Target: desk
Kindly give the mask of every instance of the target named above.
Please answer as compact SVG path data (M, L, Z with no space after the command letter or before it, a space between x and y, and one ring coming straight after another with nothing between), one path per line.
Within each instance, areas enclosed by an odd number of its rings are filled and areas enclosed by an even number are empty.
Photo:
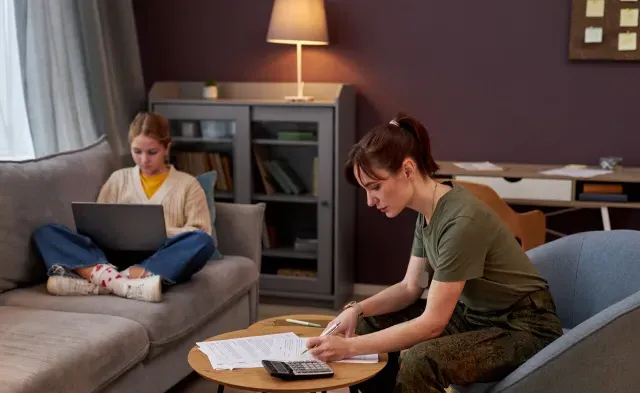
M640 209L640 168L624 167L616 170L609 174L583 178L540 174L541 171L559 168L563 165L546 165L505 163L493 162L503 170L470 170L461 168L448 161L439 161L440 169L436 175L437 180L450 179L485 184L493 188L507 203L519 205L546 206L563 208L557 211L546 213L547 217L561 214L585 208L600 208L604 230L611 230L608 208L625 208ZM595 201L585 201L577 199L585 183L614 183L621 184L629 198L629 202ZM562 233L548 229L546 231L557 236L566 236ZM601 169L598 167L589 167L589 169Z

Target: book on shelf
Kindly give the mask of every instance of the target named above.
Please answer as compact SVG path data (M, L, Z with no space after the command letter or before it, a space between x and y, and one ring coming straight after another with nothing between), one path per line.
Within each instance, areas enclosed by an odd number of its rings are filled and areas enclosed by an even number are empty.
M317 277L317 272L312 270L302 269L284 268L281 268L277 269L277 275L284 276L307 277Z
M255 159L264 189L267 195L271 195L280 192L290 195L299 195L308 192L307 188L298 173L283 159L270 159L266 150L259 146L254 146L253 151ZM314 160L314 168L313 170L314 184L317 184L317 160Z
M318 238L301 238L299 237L295 239L294 248L296 251L311 252L317 252L318 246Z
M318 140L314 132L308 131L280 131L276 134L279 140L302 141L313 141Z
M300 195L306 191L306 187L295 171L283 160L270 160L264 162L264 164L272 175L272 177L276 179L277 184L284 193L292 195Z
M228 155L215 152L188 152L180 151L174 153L174 164L177 169L192 174L190 175L197 176L208 171L216 171L216 181L215 190L233 192L233 181L231 169L231 161Z
M610 183L611 184L588 183L583 184L583 192L591 194L623 194L623 188L622 184Z
M312 195L317 197L318 193L318 157L316 156L313 161L313 168L312 189Z
M579 194L578 201L605 202L629 202L628 195L626 194L601 193L588 193L584 192Z
M267 153L261 146L254 146L253 151L255 159L265 192L268 196L277 193L272 183L273 180L264 163L266 161Z
M262 242L263 248L268 249L272 248L277 247L276 234L275 228L266 224L266 222L263 223Z

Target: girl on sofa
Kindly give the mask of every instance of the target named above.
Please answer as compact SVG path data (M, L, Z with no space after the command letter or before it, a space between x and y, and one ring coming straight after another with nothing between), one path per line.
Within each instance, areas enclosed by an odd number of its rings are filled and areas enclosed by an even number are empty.
M101 188L97 201L107 203L162 204L168 237L163 246L150 256L130 262L131 256L120 255L112 259L115 253L107 255L88 238L58 224L47 224L36 229L33 234L33 240L44 260L49 276L47 288L50 293L57 295L86 295L111 293L122 297L152 302L162 301L162 283L177 284L187 281L191 276L203 268L214 252L210 215L204 191L196 178L167 164L171 140L168 121L160 115L149 113L139 113L131 123L129 131L130 150L136 166L115 171ZM128 269L119 272L119 267Z
M443 392L450 384L461 385L500 380L563 333L546 280L541 276L508 228L492 210L464 188L451 181L438 182L433 178L439 168L431 154L429 137L425 127L412 117L400 114L394 120L374 128L352 147L345 168L347 180L365 189L368 207L375 207L387 217L394 217L407 208L418 212L410 258L404 280L361 302L351 302L333 322L342 322L336 332L345 334L311 338L306 342L311 354L322 360L339 360L350 356L374 353L389 353L389 362L377 376L357 387L362 392ZM426 302L420 298L427 287L428 295Z

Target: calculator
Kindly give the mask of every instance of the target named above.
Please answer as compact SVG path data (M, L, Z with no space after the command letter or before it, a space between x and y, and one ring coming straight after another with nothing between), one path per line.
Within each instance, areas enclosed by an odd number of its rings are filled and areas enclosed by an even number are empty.
M273 376L281 379L290 380L295 380L321 378L332 377L334 373L327 363L319 360L304 360L288 361L262 360L262 364L267 371Z

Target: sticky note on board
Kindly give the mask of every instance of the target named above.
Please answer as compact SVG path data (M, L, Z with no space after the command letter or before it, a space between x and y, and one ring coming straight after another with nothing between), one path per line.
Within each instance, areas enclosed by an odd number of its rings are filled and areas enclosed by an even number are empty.
M637 33L626 32L628 33L619 33L618 40L618 51L633 51L637 50Z
M605 0L587 0L586 7L586 16L589 17L604 17L605 5Z
M637 27L639 19L639 9L636 8L632 9L630 8L620 9L620 27Z
M601 43L603 40L603 28L601 27L588 27L585 29L585 33L584 42L587 43Z

